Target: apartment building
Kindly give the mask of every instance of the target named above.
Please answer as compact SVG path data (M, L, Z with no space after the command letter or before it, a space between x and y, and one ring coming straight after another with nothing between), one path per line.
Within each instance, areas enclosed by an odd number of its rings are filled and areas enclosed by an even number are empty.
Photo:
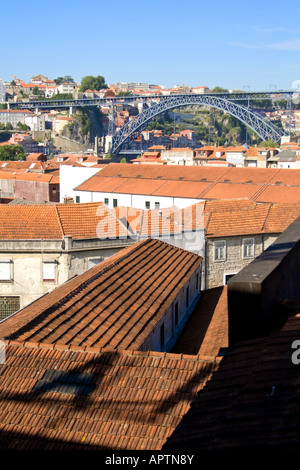
M3 80L0 79L0 103L5 103L6 101L6 88L4 83Z
M126 227L113 216L103 204L42 204L0 204L1 223L0 230L1 249L0 254L0 319L32 302L42 295L58 287L69 279L82 273L99 262L108 258L123 248L134 242Z
M74 188L74 194L79 197L81 202L103 201L111 208L119 205L143 209L168 208L174 206L180 208L186 207L201 200L222 199L237 199L246 198L261 203L300 202L300 170L269 168L252 168L222 167L170 165L136 165L117 163L111 163L100 171Z

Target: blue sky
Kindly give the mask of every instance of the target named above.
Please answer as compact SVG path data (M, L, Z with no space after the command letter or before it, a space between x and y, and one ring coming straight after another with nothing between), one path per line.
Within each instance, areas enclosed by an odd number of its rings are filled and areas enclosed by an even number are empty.
M31 76L41 73L51 79L70 74L79 84L85 75L103 75L107 83L126 82L144 82L171 87L175 85L206 86L210 88L221 86L229 89L256 90L291 89L295 81L300 80L300 2L292 0L285 5L276 1L253 0L249 2L196 0L153 0L149 2L133 0L126 2L119 0L110 1L92 0L86 3L81 0L53 0L46 2L15 0L11 2L1 1L0 79L11 82L13 74L29 83Z

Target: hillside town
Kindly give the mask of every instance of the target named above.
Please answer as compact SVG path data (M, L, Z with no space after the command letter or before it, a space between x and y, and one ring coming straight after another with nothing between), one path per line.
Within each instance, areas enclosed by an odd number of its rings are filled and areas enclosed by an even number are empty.
M282 137L280 143L268 142L219 145L215 142L201 142L190 127L167 135L160 129L144 129L133 143L131 151L114 160L101 136L82 150L63 136L63 130L74 118L70 112L17 110L4 106L0 111L1 134L0 154L0 450L103 450L130 451L155 450L166 454L219 449L273 447L280 444L286 449L299 449L297 398L293 397L299 381L290 346L300 330L300 144L297 132L300 128L300 111L293 110L293 133ZM181 93L208 94L210 88L181 86L170 88L142 83L117 83L100 90L81 90L74 81L58 83L39 74L28 83L14 76L11 83L0 81L0 103L19 102L69 93L75 99L116 96L121 93L155 96ZM116 129L121 128L132 116L122 103L115 119ZM285 123L288 118L286 110L276 108L264 116ZM20 152L10 159L9 149Z

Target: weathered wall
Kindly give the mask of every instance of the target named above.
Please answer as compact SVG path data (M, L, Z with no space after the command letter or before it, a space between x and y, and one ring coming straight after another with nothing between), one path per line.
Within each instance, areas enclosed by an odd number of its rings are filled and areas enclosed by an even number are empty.
M235 274L252 262L254 258L261 254L277 238L278 234L272 235L254 235L234 237L210 238L206 238L205 264L206 276L206 289L207 289L224 285L225 281L225 276ZM244 259L242 252L242 240L245 238L254 238L255 247L254 248L254 257ZM214 242L224 240L226 241L226 259L223 261L214 259Z
M159 351L170 351L174 345L188 319L193 311L200 296L201 276L201 265L192 274L187 284L183 286L178 295L173 301L169 307L167 308L163 317L155 327L140 349L144 351L150 350ZM161 346L160 339L161 341L161 325L164 324L164 331L165 341L164 346ZM175 324L175 305L178 301L178 325ZM186 295L187 287L189 287L189 304L187 308L186 304ZM196 286L197 279L198 281Z

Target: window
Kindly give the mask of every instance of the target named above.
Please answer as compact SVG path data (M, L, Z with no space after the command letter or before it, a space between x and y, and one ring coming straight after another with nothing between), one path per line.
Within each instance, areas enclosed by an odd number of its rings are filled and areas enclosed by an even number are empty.
M225 274L224 277L224 284L227 285L228 281L237 273L232 273L230 274Z
M76 203L80 203L80 196L76 196L76 200L75 198Z
M174 323L176 327L178 323L178 302L176 302L174 309Z
M145 209L148 209L149 211L150 207L150 201L145 201Z
M0 321L6 318L7 317L20 309L20 297L14 296L2 296L4 297L0 297Z
M188 307L189 303L189 285L186 290L186 307Z
M245 238L247 239L243 239L242 247L243 253L243 258L253 258L254 256L254 239L252 238Z
M12 264L11 260L1 260L0 263L0 282L8 282L12 280Z
M52 282L56 280L56 261L54 260L51 260L47 261L43 261L43 281L48 281Z
M219 261L220 260L224 261L226 258L226 242L224 241L218 241L214 242L214 257L215 261Z
M165 338L164 323L163 323L160 328L160 346L163 347L165 343Z
M118 200L117 199L113 199L113 206L114 208L118 206Z
M160 207L160 202L155 202L155 209L159 209Z
M104 204L109 205L109 198L104 198Z

